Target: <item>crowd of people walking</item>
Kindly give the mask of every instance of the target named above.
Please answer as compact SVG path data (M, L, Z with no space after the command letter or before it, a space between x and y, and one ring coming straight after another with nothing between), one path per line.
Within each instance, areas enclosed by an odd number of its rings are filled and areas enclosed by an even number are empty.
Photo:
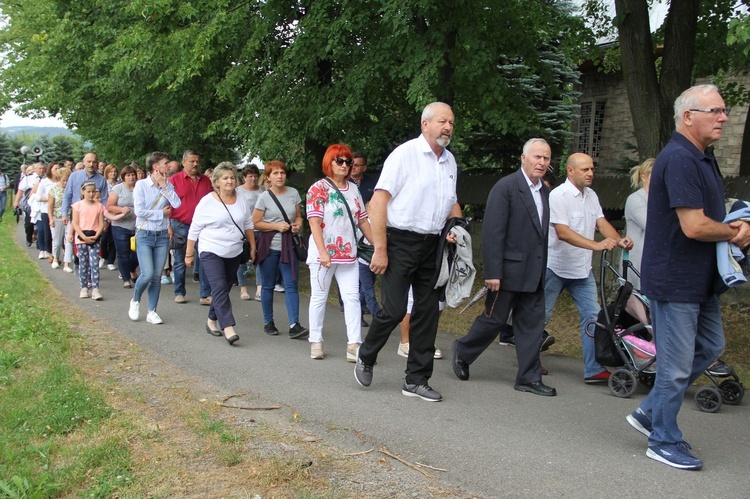
M371 386L378 356L393 330L408 317L399 353L407 358L402 394L434 403L443 396L429 385L434 359L442 356L435 344L441 304L440 257L445 246L457 243L456 232L447 229L463 215L456 196L457 164L447 147L452 140L454 117L451 106L436 101L423 108L420 135L396 148L385 161L378 183L363 177L367 159L343 144L330 145L322 159L324 178L312 184L304 197L287 183L287 166L280 160L267 161L263 175L251 164L240 174L231 162L201 174L199 153L186 150L179 164L157 150L146 157L144 176L135 164L120 169L100 161L94 152L85 155L79 167L71 162L33 165L19 183L15 206L25 202L26 244L30 246L35 235L40 257L70 273L76 260L81 298L104 299L99 289L102 267L118 271L124 287L134 289L126 312L132 321L141 320L141 297L147 293L146 323L163 324L157 311L162 285L172 280L176 304L188 303L185 276L190 267L199 284L199 304L208 306L205 331L233 345L241 340L231 303L231 288L238 284L240 300L249 300L246 273L254 267L257 275L255 298L261 301L264 333L277 336L273 294L281 281L291 339L308 338L312 360L325 358L323 323L333 277L337 282L346 330L346 360L353 363L355 380L364 387ZM633 170L634 193L626 207L629 236L623 237L605 218L592 184L595 164L590 156L578 152L567 157L565 182L551 191L544 181L551 162L551 147L543 138L532 138L524 145L519 170L503 178L491 189L482 231L486 304L465 337L454 342L451 366L458 380L469 381L470 367L503 330L504 343L516 346L518 366L514 389L541 396L556 396L558 391L542 382L541 352L555 341L545 330L560 292L567 288L579 310L585 384L607 384L611 373L596 360L593 338L585 332L600 310L591 266L594 250L635 249L635 262L643 262L643 289L652 299L654 331L660 350L654 391L626 420L649 438L647 456L679 469L701 469L702 461L691 454L675 421L686 389L723 352L724 342L717 291L715 241L729 241L745 248L750 244L750 225L740 221L724 224L723 190L714 158L706 148L721 137L721 127L729 112L715 86L689 88L675 103L676 132L663 154ZM310 268L309 330L300 323L299 276L302 262ZM362 337L362 306L369 307L374 316L367 336ZM374 298L373 281L381 275L381 304ZM305 213L311 233L306 242L301 236Z

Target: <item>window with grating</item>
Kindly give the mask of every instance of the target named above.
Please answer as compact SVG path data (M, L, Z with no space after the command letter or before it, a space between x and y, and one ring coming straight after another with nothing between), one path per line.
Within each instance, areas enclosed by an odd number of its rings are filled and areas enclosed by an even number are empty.
M605 101L600 101L591 100L581 102L581 116L578 129L578 152L582 152L588 154L597 164L600 151L603 128L605 105Z

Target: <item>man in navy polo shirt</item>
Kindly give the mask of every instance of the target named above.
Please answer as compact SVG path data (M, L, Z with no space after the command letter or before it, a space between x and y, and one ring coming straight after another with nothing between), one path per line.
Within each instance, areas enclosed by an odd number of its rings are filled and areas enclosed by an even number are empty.
M674 105L676 129L670 141L658 156L651 177L642 267L642 289L649 298L658 358L655 386L640 407L626 418L629 424L648 437L647 457L676 468L693 470L702 468L703 462L690 453L690 445L684 441L677 423L677 417L687 389L724 350L725 344L718 293L721 287L717 266L715 241L730 241L744 248L750 244L750 225L744 222L721 223L725 216L723 184L717 162L709 146L720 139L729 113L717 88L712 85L700 85L688 89L677 98Z

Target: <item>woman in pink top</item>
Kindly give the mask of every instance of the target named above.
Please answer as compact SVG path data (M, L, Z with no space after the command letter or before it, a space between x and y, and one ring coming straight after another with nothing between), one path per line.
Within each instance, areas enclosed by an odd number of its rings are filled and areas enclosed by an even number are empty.
M72 205L72 226L75 236L75 243L78 250L79 264L79 276L81 287L80 298L88 298L88 284L90 281L92 288L91 299L101 300L102 296L99 290L99 270L98 266L100 245L100 237L104 228L104 206L99 202L95 202L96 187L94 182L87 181L82 184L81 191L83 199Z

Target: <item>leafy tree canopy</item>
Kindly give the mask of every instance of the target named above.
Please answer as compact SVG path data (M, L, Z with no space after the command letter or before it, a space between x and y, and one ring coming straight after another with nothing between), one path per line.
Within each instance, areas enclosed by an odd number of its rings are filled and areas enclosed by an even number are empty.
M368 153L376 165L397 144L416 135L423 105L438 99L452 104L456 113L457 131L453 149L463 164L478 167L517 163L521 144L531 136L544 136L560 151L569 138L569 124L575 117L573 85L577 80L575 67L585 42L591 38L581 19L571 14L570 2L549 0L400 0L190 0L27 0L0 5L7 22L0 35L7 62L0 72L0 107L16 101L26 113L56 113L107 158L138 159L155 148L177 154L188 147L202 151L208 163L251 152L265 159L282 158L296 168L316 167L327 144L342 141Z

